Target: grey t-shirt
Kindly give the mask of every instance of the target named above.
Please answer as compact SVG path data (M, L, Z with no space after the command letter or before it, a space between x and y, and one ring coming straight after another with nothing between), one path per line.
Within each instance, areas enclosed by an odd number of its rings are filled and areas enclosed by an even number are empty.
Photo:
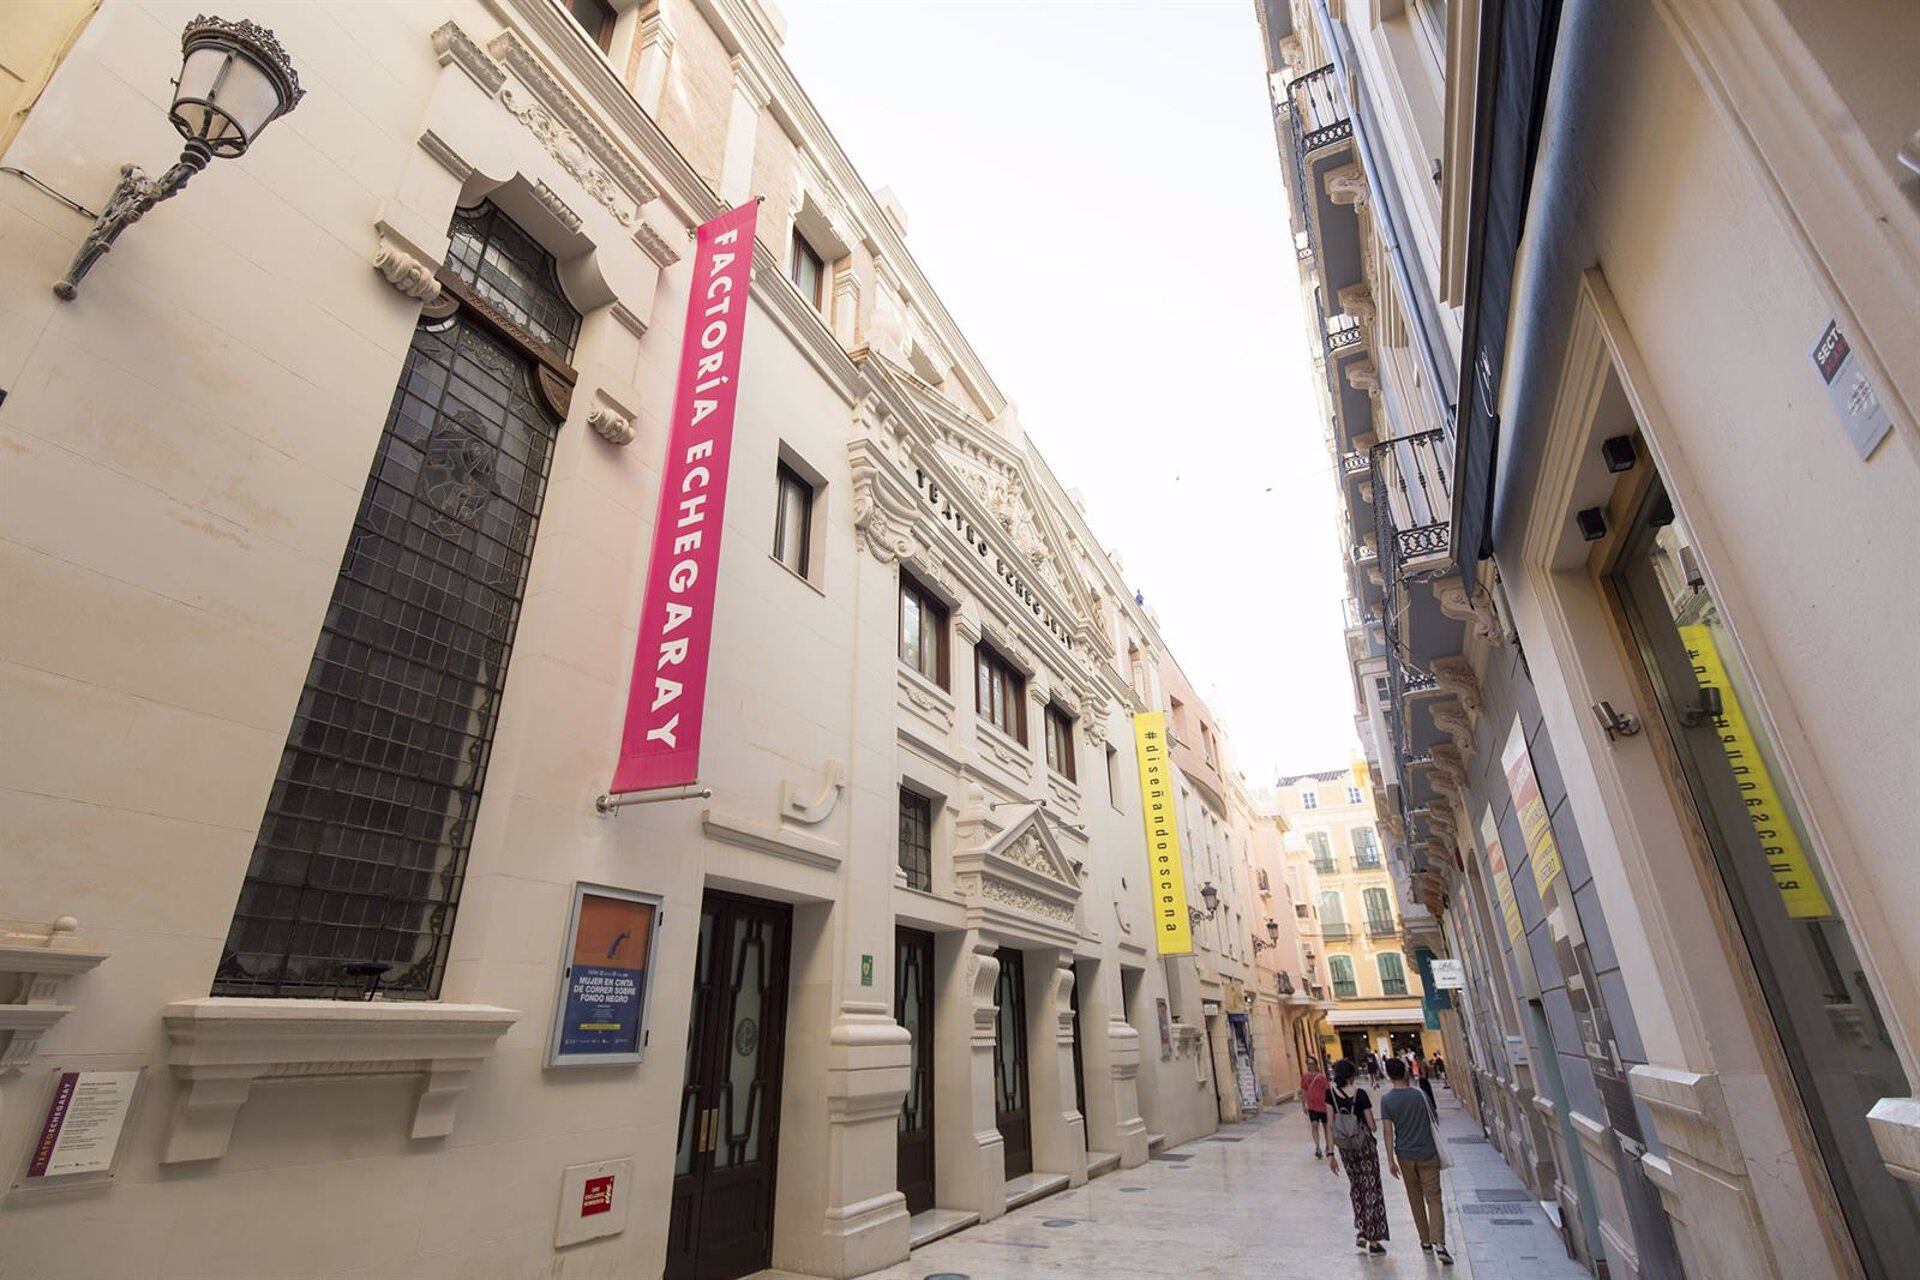
M1416 1086L1390 1088L1378 1101L1381 1116L1393 1124L1394 1150L1398 1158L1420 1160L1437 1158L1438 1154L1429 1105L1423 1092Z

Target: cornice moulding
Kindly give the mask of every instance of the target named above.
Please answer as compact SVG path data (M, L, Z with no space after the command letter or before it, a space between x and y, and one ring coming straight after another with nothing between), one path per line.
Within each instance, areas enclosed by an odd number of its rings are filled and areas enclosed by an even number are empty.
M518 1011L489 1005L427 1002L203 998L167 1004L164 1015L171 1070L182 1082L161 1163L214 1159L226 1154L237 1115L257 1079L422 1075L425 1079L411 1129L412 1138L440 1137L452 1132L459 1095L499 1040L522 1016Z

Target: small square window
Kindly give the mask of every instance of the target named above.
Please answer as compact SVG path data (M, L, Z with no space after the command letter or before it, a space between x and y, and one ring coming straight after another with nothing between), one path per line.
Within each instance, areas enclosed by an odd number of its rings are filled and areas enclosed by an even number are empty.
M826 276L826 261L797 229L792 234L789 263L789 277L810 305L818 309L824 308L824 287Z
M1056 705L1048 704L1045 713L1045 746L1046 762L1050 770L1070 781L1076 781L1075 758L1073 739L1074 719Z
M785 463L777 463L777 501L773 553L775 558L798 576L808 578L811 566L811 528L815 491L811 484Z

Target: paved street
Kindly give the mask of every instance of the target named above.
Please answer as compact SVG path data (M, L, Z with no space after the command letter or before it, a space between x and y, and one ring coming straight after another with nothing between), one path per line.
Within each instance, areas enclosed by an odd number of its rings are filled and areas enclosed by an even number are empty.
M1368 1257L1355 1250L1345 1181L1312 1159L1304 1118L1292 1105L1155 1158L1144 1167L1115 1173L917 1250L909 1262L877 1274L885 1280L1025 1280L1036 1277L1179 1277L1183 1280L1400 1279L1446 1275L1463 1280L1582 1280L1587 1274L1566 1257L1553 1226L1444 1088L1438 1096L1455 1166L1445 1174L1449 1238L1459 1264L1448 1270L1419 1250L1403 1190L1390 1176L1386 1187L1391 1236L1386 1257Z

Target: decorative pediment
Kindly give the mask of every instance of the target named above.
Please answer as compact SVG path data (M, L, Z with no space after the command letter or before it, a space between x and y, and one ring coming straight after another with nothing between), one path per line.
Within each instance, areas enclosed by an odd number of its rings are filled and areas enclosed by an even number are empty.
M971 849L960 850L955 856L956 886L972 916L1002 932L1047 938L1077 937L1076 918L1081 895L1079 874L1051 831L1045 811L1036 805L1026 815Z

